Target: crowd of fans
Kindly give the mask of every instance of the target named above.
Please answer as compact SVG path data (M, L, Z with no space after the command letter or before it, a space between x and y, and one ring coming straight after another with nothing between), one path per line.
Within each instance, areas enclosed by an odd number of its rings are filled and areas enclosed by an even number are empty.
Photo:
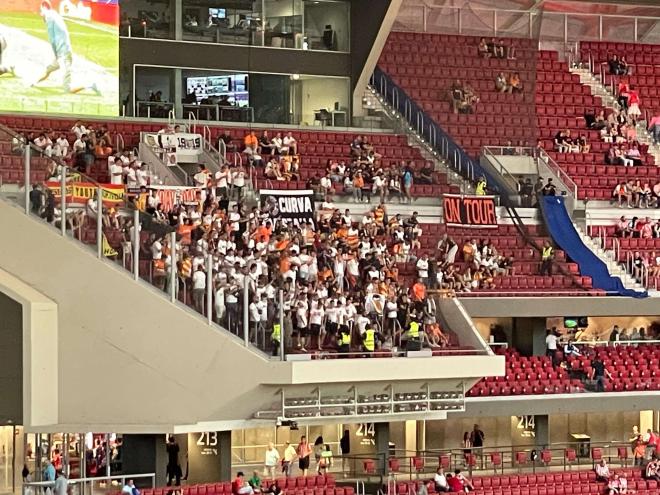
M59 159L68 165L82 172L89 174L96 158L105 158L112 155L114 150L111 136L104 124L95 129L90 125L85 126L81 121L77 121L70 132L76 137L72 145L66 133L56 132L51 129L45 130L39 133L30 132L26 133L18 133L12 140L12 154L21 155L27 145L33 145L45 156ZM50 162L48 173L52 177L59 175L56 160Z
M621 216L616 224L615 233L616 237L631 238L644 238L648 239L653 238L660 238L660 222L647 217L642 219L636 216L635 216L628 220L625 216Z
M356 136L349 146L350 160L328 159L325 169L323 174L314 174L306 180L306 187L315 191L328 202L334 194L349 195L353 201L370 203L372 197L376 197L381 203L396 198L402 203L411 203L413 198L412 193L413 184L428 185L437 184L438 180L432 163L426 161L422 168L415 170L412 164L402 161L397 165L385 167L381 166L382 154L378 152L366 136ZM253 131L245 137L243 153L247 156L249 162L258 169L263 168L263 176L269 180L288 181L301 179L300 168L301 157L297 153L297 142L290 132L283 140L278 135L270 141L266 130L259 139ZM237 149L230 137L221 137L228 149Z
M422 230L416 213L404 221L400 215L388 216L385 206L381 204L362 218L354 218L349 210L342 213L326 203L315 226L312 221L286 224L256 207L247 212L240 203L226 211L218 205L215 188L209 188L202 203L196 206L178 206L168 215L167 224L177 232L177 263L173 268L168 236L152 235L142 247L143 255L151 259L155 284L168 291L172 269L177 276L176 289L192 293L192 305L200 312L205 312L206 270L212 268L215 319L236 333L240 332L242 295L246 283L249 291L250 338L253 342L268 335L273 340L286 339L287 346L302 349L336 349L347 352L353 347L364 351L391 350L395 347L447 346L450 342L439 326L434 300L426 297L427 289L438 287L438 276L426 253L415 259ZM408 288L399 280L397 262L416 260L419 280ZM471 268L476 274L494 269L494 254L490 251L484 256L476 255ZM280 335L275 332L279 289L283 291L284 327ZM130 240L130 219L123 224L126 240ZM450 270L443 284L453 284L454 276ZM351 335L360 336L360 342L351 341Z

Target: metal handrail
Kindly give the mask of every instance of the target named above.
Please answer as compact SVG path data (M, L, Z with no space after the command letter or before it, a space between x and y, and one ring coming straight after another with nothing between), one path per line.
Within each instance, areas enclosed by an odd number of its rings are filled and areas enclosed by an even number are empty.
M405 21L399 26L395 24L392 31L415 32L441 32L447 30L463 35L463 11L473 16L478 15L483 21L484 26L478 30L484 37L486 34L498 37L512 37L533 39L535 35L534 25L537 19L559 19L563 24L563 39L565 43L580 40L573 40L568 28L570 19L577 18L582 21L586 18L591 18L599 24L598 40L622 41L618 38L614 39L604 35L603 21L609 19L625 19L634 21L633 32L633 42L640 42L639 21L659 23L660 17L652 16L637 16L610 14L561 11L546 12L542 6L535 9L523 10L480 7L472 5L459 7L446 5L436 6L423 4L419 5L403 5L399 13L399 18L413 17L422 21L412 24ZM522 30L517 22L513 24L517 28L508 30L498 22L498 14L504 14L508 16L518 16L526 22L527 28ZM428 19L434 17L429 14L435 11L441 14L435 18L448 19L456 18L455 24L449 27L429 25Z
M67 485L72 486L88 483L92 483L119 481L121 486L125 485L127 480L134 480L147 478L151 480L150 485L152 489L155 488L155 473L146 473L144 474L133 474L106 476L67 479ZM28 482L24 481L22 484L22 495L28 495L28 493L37 493L37 490L29 490L30 488L43 489L51 488L55 486L56 481L40 481Z
M492 147L483 147L482 151L484 155L492 160L497 167L498 171L501 176L509 181L511 186L516 190L518 190L518 182L514 176L508 171L497 157L496 155L492 153Z
M116 144L116 149L122 151L123 151L125 146L125 142L122 134L117 132L115 140Z
M188 115L188 129L193 131L191 132L195 134L197 133L197 125L198 121L197 116L195 116L193 112L189 112Z
M574 199L578 199L578 186L559 165L549 155L545 150L539 150L539 157L546 165L559 179L566 189L568 194L572 196Z

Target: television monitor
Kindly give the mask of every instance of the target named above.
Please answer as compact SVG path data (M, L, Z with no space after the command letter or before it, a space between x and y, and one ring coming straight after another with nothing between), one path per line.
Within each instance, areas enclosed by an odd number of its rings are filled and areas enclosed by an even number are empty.
M588 327L588 317L564 317L564 327L568 329L583 328Z
M73 2L69 0L53 0L44 3L32 0L0 1L0 111L16 111L65 114L78 114L94 116L117 116L119 112L119 9L118 0L108 0L101 2Z
M195 77L189 77L186 81L186 86L187 94L194 93L198 104L207 99L213 99L217 100L222 97L226 97L228 102L239 107L249 107L249 91L248 74L229 74L227 75L222 75Z
M224 8L209 8L209 16L213 19L225 19L226 17L226 9Z

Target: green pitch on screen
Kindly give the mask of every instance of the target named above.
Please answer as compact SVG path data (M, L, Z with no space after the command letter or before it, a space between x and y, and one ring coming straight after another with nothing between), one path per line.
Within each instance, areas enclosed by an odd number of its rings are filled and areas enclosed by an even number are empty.
M119 115L118 92L119 70L119 42L118 29L112 26L76 19L64 19L71 41L73 56L70 87L82 89L79 93L73 94L66 90L63 83L63 69L56 70L45 81L34 84L54 59L44 21L38 12L32 13L0 12L0 34L6 38L6 48L2 53L1 66L14 68L14 73L8 72L0 75L0 111L11 111L109 116Z

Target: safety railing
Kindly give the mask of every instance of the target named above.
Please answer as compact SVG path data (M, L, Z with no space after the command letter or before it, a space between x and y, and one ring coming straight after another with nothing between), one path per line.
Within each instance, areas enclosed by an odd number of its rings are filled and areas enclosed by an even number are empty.
M503 156L509 153L504 153L504 151L508 151L508 148L488 147L483 147L482 150L483 155L488 159L491 165L495 168L502 178L505 183L509 186L510 190L519 193L519 184L518 179L511 174L498 157Z
M87 495L116 493L130 481L134 482L135 486L141 489L148 488L155 488L155 473L148 473L144 474L127 474L121 475L71 479L67 480L67 493L71 495ZM38 495L41 493L48 493L49 488L52 492L55 485L55 481L48 481L26 482L24 481L22 485L22 495Z
M525 10L490 8L474 6L469 4L459 7L443 5L439 6L409 2L405 2L400 9L393 27L394 31L405 31L467 35L487 37L502 37L538 39L545 41L571 43L584 39L584 32L589 33L590 39L601 41L659 43L660 38L653 28L660 21L660 17L610 14L546 11L543 5Z
M169 113L174 110L174 103L166 102L138 101L134 104L136 105L134 115L137 117L145 117L149 119L154 118L168 118Z
M639 264L633 251L626 251L626 259L623 264L627 273L633 277L644 288L649 288L649 273L648 266L645 259L642 259L641 264Z
M435 155L445 159L448 166L467 180L474 181L482 176L487 179L488 187L494 192L499 194L500 190L497 180L483 169L477 161L473 159L439 126L408 96L402 88L398 87L390 77L377 66L371 78L370 84L389 106L406 122L408 130L427 143Z
M541 149L542 150L538 150L538 156L552 173L557 177L565 189L566 193L574 199L577 199L578 195L578 186L570 177L559 165L552 157L550 157L546 151Z
M599 340L583 340L571 342L574 344L580 346L603 347L608 347L635 346L635 347L647 345L653 345L655 346L660 345L660 340L650 339L642 339L644 340L634 339L627 340L620 339L617 335L617 340L611 341L607 340L603 341Z
M223 106L218 104L183 104L184 113L193 114L198 120L213 121L228 121L249 123L254 122L254 107Z

